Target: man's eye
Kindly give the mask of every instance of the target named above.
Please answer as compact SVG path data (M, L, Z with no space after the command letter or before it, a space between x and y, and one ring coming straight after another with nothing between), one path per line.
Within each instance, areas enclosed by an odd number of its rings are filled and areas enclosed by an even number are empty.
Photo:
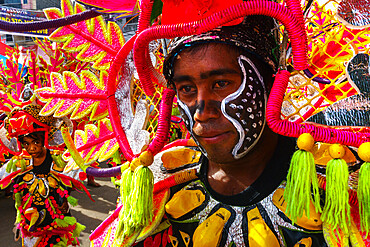
M187 85L183 86L182 85L179 89L180 92L185 93L190 93L195 91L195 88L191 86Z
M230 84L230 82L226 81L217 81L214 86L214 88L223 88Z

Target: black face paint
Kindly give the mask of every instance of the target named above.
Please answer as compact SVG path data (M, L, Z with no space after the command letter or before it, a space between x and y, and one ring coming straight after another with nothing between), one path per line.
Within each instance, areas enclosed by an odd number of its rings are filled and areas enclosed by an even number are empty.
M204 112L205 108L205 102L206 101L202 100L198 103L198 101L195 102L195 105L191 106L189 106L180 101L178 96L178 107L182 118L184 122L187 129L201 150L206 156L208 154L207 153L204 148L200 145L198 141L194 136L193 132L194 120L194 116L197 110L201 115ZM209 109L214 109L215 111L220 110L221 106L221 101L209 100L207 103L207 107L211 108Z
M196 112L199 114L203 114L203 113L205 109L205 101L203 100L201 100L198 105L198 101L195 102L195 106L187 106L189 109L191 116L194 116ZM212 110L213 108L215 111L220 110L221 103L220 101L210 100L207 103L207 107Z
M206 155L207 157L207 153L205 149L200 145L198 141L194 136L193 132L194 120L194 115L198 107L197 101L195 105L196 106L191 106L190 108L180 100L178 95L177 94L178 102L178 107L182 118L187 129L200 149L202 153Z
M196 105L196 111L198 111L201 115L204 111L205 107L205 101L203 100L201 100L199 104Z

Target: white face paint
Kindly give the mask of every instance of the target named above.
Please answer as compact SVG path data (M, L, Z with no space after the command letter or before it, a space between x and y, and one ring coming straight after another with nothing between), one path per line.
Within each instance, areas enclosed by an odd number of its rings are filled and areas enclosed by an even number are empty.
M234 126L237 130L239 135L239 139L232 151L232 154L236 160L246 155L256 144L262 135L266 123L265 116L265 112L267 97L265 86L262 77L252 61L243 55L242 55L238 57L238 62L240 66L243 76L242 82L238 90L224 98L221 103L221 109L222 113Z
M233 125L236 129L239 135L239 139L232 151L232 154L235 159L239 159L245 155L256 145L262 134L266 123L265 116L265 111L267 99L267 96L263 79L253 62L245 56L242 55L238 57L238 63L243 74L242 82L239 88L234 93L230 94L223 99L221 103L221 112ZM194 117L187 105L182 102L178 98L178 103L181 114L185 124L188 130L195 140L203 153L207 156L206 150L202 147L193 135Z

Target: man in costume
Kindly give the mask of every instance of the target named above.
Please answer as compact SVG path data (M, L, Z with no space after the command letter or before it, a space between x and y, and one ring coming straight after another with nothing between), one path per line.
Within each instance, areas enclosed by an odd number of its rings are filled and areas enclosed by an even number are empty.
M273 74L277 67L277 44L274 32L275 22L270 18L260 16L246 17L240 25L218 28L203 34L175 39L170 46L170 51L165 61L164 73L169 83L177 92L179 108L186 126L202 153L199 163L198 178L190 182L171 188L171 196L165 207L167 220L170 224L169 228L143 241L144 246L157 239L169 236L170 243L166 246L302 246L326 246L322 231L320 215L311 209L310 218L305 215L293 223L285 213L286 204L283 197L285 181L295 144L293 140L275 134L268 128L265 118L265 110L268 94L273 82Z

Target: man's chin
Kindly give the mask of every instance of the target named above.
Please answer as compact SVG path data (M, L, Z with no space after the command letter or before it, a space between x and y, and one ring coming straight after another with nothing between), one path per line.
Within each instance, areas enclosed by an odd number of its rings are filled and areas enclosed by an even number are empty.
M224 150L226 149L220 150L221 149L212 150L206 149L207 154L207 158L211 161L220 164L224 164L232 162L236 160L233 156L231 150L229 151Z
M201 139L197 141L199 144L206 153L208 159L216 162L217 159L217 161L221 161L225 160L225 162L229 162L235 160L232 154L233 144L235 142L231 142L229 138L229 140L225 139L221 142L213 143L206 142L202 139Z

